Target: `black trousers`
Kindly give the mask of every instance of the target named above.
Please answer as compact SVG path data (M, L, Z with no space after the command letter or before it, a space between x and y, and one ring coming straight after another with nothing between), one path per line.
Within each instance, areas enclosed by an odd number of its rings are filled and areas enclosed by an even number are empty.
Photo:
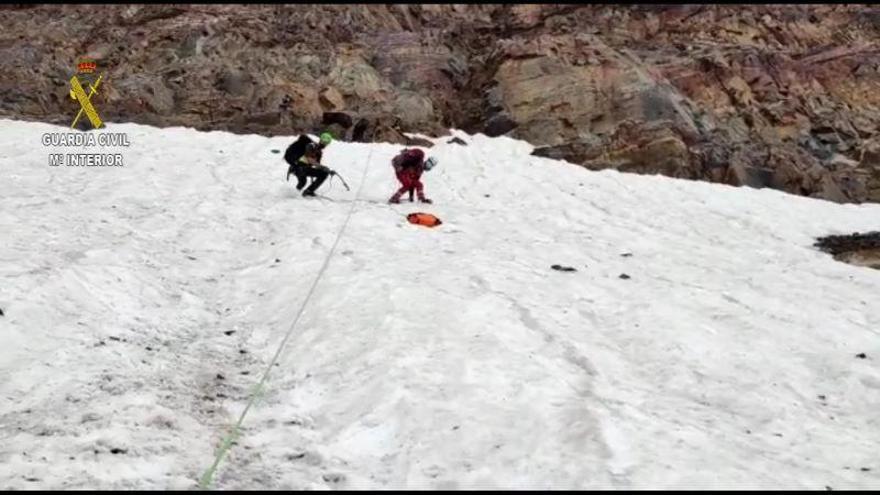
M329 169L323 166L313 167L296 164L289 167L288 176L292 174L296 176L297 180L296 190L301 190L305 187L308 177L313 179L306 192L314 193L323 183L329 175Z

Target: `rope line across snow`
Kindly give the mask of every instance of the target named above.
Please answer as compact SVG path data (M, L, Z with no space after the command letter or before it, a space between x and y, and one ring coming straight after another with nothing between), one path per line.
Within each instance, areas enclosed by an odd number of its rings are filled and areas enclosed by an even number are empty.
M269 374L297 325L320 280L324 274L331 260L353 214L365 182L373 151L371 147L367 157L361 182L344 222L337 235L335 240L310 288L285 336L267 367L261 379L255 387L245 407L234 426L221 443L212 465L205 472L199 481L199 487L204 490L209 489L216 471L219 465L235 441L241 434L241 427L248 412L254 404L257 397L262 393Z

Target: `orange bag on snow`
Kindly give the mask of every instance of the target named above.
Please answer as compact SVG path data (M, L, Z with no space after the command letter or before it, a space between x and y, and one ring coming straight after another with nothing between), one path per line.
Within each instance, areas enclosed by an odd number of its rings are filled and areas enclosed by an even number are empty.
M410 223L418 225L422 225L428 227L435 227L441 225L442 221L437 217L432 214L426 213L412 213L407 215L407 219Z

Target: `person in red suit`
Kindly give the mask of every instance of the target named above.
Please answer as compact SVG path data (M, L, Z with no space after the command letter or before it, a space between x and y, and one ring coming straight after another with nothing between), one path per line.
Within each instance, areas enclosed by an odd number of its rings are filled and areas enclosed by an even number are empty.
M415 191L420 202L425 203L432 203L432 201L424 196L424 187L420 179L424 171L430 168L433 163L431 158L427 163L425 160L425 155L423 151L414 147L413 149L405 149L392 160L392 164L397 178L402 185L393 196L389 199L389 203L400 203L401 196L407 191L411 202L413 199L413 191Z

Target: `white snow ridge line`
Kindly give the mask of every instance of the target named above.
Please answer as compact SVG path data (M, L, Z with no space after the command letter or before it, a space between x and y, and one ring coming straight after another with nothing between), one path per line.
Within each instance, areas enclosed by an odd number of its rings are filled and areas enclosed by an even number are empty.
M262 393L264 385L272 368L280 355L302 315L318 284L325 272L331 260L352 216L366 179L373 151L370 147L360 185L346 217L320 269L304 299L299 310L285 336L268 365L260 381L256 386L238 420L230 432L221 443L214 461L210 468L206 470L201 479L199 485L201 489L205 490L209 489L215 473L220 463L234 441L239 437L244 418L254 403L257 396Z

